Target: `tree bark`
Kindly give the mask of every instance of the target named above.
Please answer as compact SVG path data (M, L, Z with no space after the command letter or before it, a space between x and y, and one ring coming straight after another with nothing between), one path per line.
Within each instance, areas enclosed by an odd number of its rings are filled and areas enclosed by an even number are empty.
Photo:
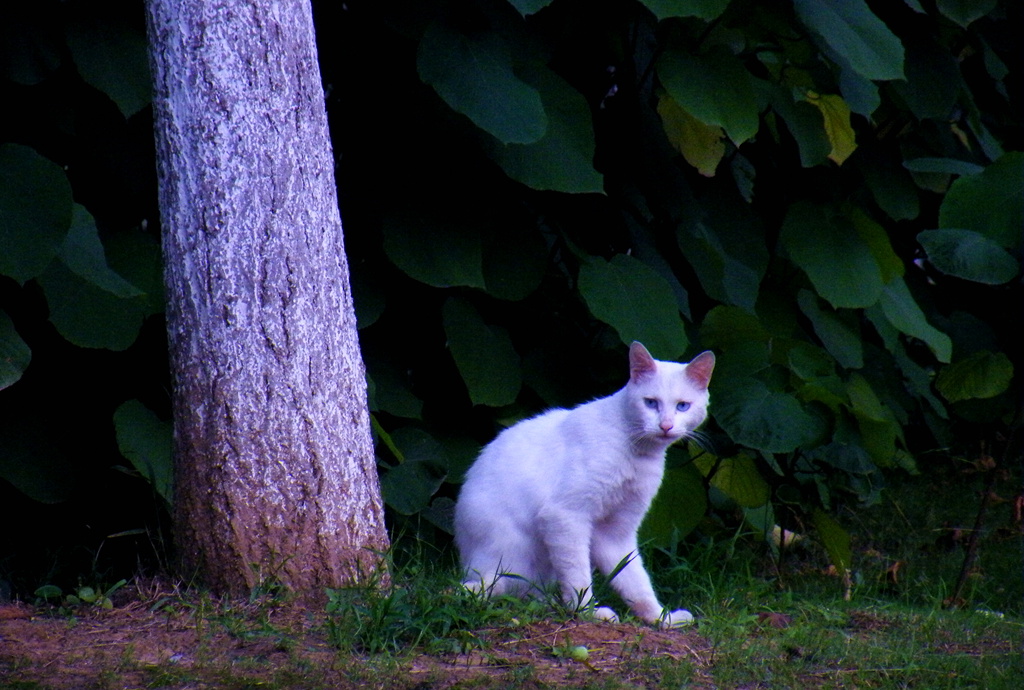
M176 472L175 523L178 550L187 575L198 573L214 591L241 595L268 581L320 597L324 588L358 582L379 566L379 553L388 548L367 410L365 373L359 349L309 0L147 0L167 299L168 336L173 374Z

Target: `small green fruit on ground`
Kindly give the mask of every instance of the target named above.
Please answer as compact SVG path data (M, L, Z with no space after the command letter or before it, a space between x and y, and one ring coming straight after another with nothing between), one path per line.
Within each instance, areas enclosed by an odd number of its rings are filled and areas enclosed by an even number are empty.
M581 646L575 646L570 649L569 655L572 660L579 662L586 662L589 658L589 651L586 646L579 645Z

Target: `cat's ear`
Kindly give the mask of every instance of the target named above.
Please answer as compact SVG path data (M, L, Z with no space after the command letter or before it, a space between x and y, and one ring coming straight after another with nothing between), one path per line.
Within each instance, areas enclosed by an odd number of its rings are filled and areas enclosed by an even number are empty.
M654 374L657 368L656 360L652 357L648 351L641 343L635 341L631 344L629 352L630 374L631 380L635 382L643 379L650 375Z
M715 355L710 351L705 351L689 362L686 366L685 374L688 380L700 389L705 389L708 387L715 363Z

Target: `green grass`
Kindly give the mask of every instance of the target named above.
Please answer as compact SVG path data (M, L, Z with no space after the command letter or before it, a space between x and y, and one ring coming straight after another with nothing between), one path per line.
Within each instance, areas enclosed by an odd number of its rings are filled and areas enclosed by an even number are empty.
M699 632L711 644L710 678L720 687L937 688L1024 688L1024 631L1021 539L1013 524L1012 501L995 502L982 523L977 560L959 601L950 600L966 554L962 526L973 527L979 505L969 478L952 476L937 488L912 482L894 487L878 506L844 513L839 517L852 533L855 557L851 598L844 601L841 580L831 573L823 549L809 533L803 547L778 557L742 528L726 537L690 545L684 558L658 551L652 556L667 606L689 606L698 617Z
M627 677L644 677L664 688L682 688L712 683L720 687L937 688L1024 688L1024 632L1020 540L1008 537L1009 503L996 503L986 517L975 567L958 608L946 607L964 559L964 545L945 538L954 525L973 525L978 505L968 483L952 477L938 491L915 481L894 488L878 506L840 514L840 520L852 533L855 558L850 600L843 600L843 585L830 569L824 550L808 532L802 547L778 556L744 528L692 543L678 553L656 551L645 555L668 608L687 607L698 616L697 630L709 646L704 666L687 659L645 658ZM367 653L399 660L413 652L447 654L487 649L490 639L480 631L499 629L508 623L572 617L572 613L550 601L488 600L459 588L452 566L433 566L430 558L415 557L392 571L397 586L385 595L370 587L332 593L332 640L344 654ZM570 687L633 688L633 679L581 674ZM527 666L508 672L503 687L535 687L534 668ZM621 612L624 608L606 583L597 582L597 596Z
M201 594L184 593L161 606L187 616L201 638L195 664L187 667L171 662L141 664L133 647L126 648L117 664L99 674L95 687L120 687L122 673L134 673L144 688L174 688L186 686L273 690L377 687L532 688L550 687L609 690L709 688L1024 688L1023 622L1016 613L943 609L938 594L926 605L913 590L894 595L883 588L858 587L850 601L843 601L836 579L818 572L807 553L784 583L759 571L767 561L742 536L693 546L688 561L655 553L649 560L659 568L656 579L679 599L669 605L688 605L698 618L696 631L703 647L697 657L631 654L629 638L620 643L622 663L612 672L595 673L560 656L558 648L537 641L534 658L509 661L499 645L507 638L529 639L531 625L552 619L568 621L573 613L544 601L503 598L489 600L462 589L452 565L438 566L418 558L391 569L393 587L382 590L369 586L332 592L327 617L313 632L324 653L314 662L306 655L310 638L276 616L287 595L276 594L254 602L230 603ZM425 657L452 660L469 656L504 664L490 675L461 677L453 687L444 670L414 677L409 668ZM230 658L211 652L224 635L243 643ZM542 665L561 664L560 681L554 685L543 674ZM0 688L45 688L31 683L4 684L0 668ZM266 656L267 649L279 652L271 663Z
M421 649L429 653L460 653L483 646L477 631L498 627L512 623L528 623L546 616L569 614L552 606L550 601L524 600L512 597L486 597L463 588L453 567L440 567L428 561L417 559L400 567L390 564L393 587L382 590L374 580L363 586L328 591L328 628L330 641L345 653L400 654L411 649Z
M920 578L897 593L869 583L873 580L863 573L850 601L843 600L838 578L827 574L824 557L806 553L792 556L791 571L784 579L763 574L769 560L750 543L750 536L741 534L721 542L709 541L691 548L688 560L655 553L648 559L659 568L657 580L676 595L665 598L669 606L688 605L698 617L698 630L709 646L705 667L699 670L690 659L645 658L628 676L655 679L659 688L682 688L711 681L720 687L961 688L1024 688L1023 648L1024 622L1013 612L993 612L986 607L946 610L941 607L944 589L931 578ZM479 631L497 629L513 620L527 622L553 617L571 618L571 613L543 601L524 602L512 599L486 600L459 587L453 572L417 563L392 571L397 586L385 595L371 588L335 592L332 596L332 641L346 654L368 652L379 658L401 659L411 653L449 654L487 648L490 639ZM569 687L633 688L633 680L581 674ZM536 684L529 666L508 672L502 687L532 687ZM611 598L602 584L598 595Z
M976 506L967 493L952 501L929 488L910 485L891 491L881 505L838 516L854 538L853 586L849 601L813 533L807 533L802 547L778 557L748 529L718 532L717 538L693 538L676 552L652 550L644 555L667 606L689 608L697 617L696 655L642 655L634 653L649 627L641 626L621 642L616 670L597 673L568 659L563 651L578 640L533 642L532 631L547 622L570 622L575 614L552 600L488 599L461 588L451 556L416 547L388 566L392 585L381 589L378 582L330 592L327 610L316 612L312 633L319 656L310 656L310 631L279 615L289 596L275 587L259 591L250 602L229 602L198 592L184 592L159 602L157 607L189 620L200 640L193 665L139 662L135 647L127 647L118 663L98 676L96 687L118 687L122 673L134 673L144 687L303 688L534 688L549 687L610 690L706 688L1024 688L1024 618L1021 607L1020 542L1006 536L1009 507L997 502L987 519L977 565L959 608L945 607L963 560L963 546L945 539L950 525L973 524ZM491 673L452 678L444 668L411 672L424 658L492 664ZM624 611L606 583L596 584L598 599ZM13 677L6 685L0 664L0 688L49 688ZM515 639L534 647L512 659L504 642ZM225 636L240 643L225 661ZM551 683L551 665L559 669L558 683ZM945 488L954 492L964 490L952 480Z
M863 589L911 604L928 606L943 602L952 595L964 561L966 546L977 517L983 483L980 477L966 470L935 473L925 485L916 478L895 478L879 504L869 509L848 512L844 520L854 537ZM1020 478L1009 474L993 487L996 497L986 513L978 536L977 557L961 595L967 608L981 608L1024 616L1024 558L1020 524L1014 521L1014 493L1019 492Z
M766 681L773 687L833 687L1018 688L1024 686L1020 643L1024 628L1019 621L1002 619L969 612L922 611L884 605L864 606L837 601L814 603L804 602L777 607L784 627L774 627L768 619L759 621L744 611L725 611L703 620L699 631L708 637L713 649L712 675L716 682L728 687Z

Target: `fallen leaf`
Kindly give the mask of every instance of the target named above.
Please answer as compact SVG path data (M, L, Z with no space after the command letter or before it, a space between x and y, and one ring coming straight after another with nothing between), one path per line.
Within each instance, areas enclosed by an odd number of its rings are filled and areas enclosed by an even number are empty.
M886 570L886 578L889 583L894 585L898 584L899 570L906 564L902 561L897 561Z
M761 625L767 624L771 627L779 629L788 628L792 621L792 617L786 614L775 612L762 612L758 614L758 620Z

